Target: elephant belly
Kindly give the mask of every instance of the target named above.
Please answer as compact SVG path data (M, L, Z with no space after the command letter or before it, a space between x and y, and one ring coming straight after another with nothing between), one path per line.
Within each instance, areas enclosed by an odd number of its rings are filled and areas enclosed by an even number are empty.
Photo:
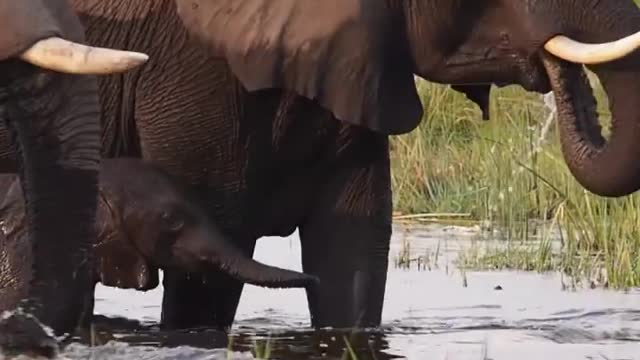
M256 236L288 236L299 226L314 205L319 194L337 168L342 165L342 156L357 146L360 132L354 127L337 121L330 113L306 99L292 94L280 93L278 107L269 123L271 128L269 137L264 138L260 149L256 149L249 158L249 170L247 176L249 197L246 208L248 217L256 230Z

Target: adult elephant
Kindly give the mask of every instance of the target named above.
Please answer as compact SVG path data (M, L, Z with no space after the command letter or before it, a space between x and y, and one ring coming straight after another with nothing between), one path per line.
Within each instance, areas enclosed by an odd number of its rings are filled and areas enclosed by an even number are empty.
M0 33L0 111L16 144L20 182L24 190L29 234L35 258L32 280L25 301L21 304L22 313L33 315L60 334L71 331L77 323L83 309L89 278L77 274L87 265L81 260L91 253L90 246L94 238L91 227L95 212L97 172L100 156L99 104L96 79L87 75L121 72L141 64L148 59L146 55L84 46L83 28L66 0L0 0L0 19L3 29ZM6 325L10 317L2 316L0 320L0 349L4 345L11 327ZM63 203L66 210L61 211Z
M151 55L151 60L140 70L100 79L104 131L103 141L105 156L140 156L185 179L203 196L203 203L225 232L250 256L259 236L286 235L300 228L303 270L320 277L320 287L308 294L313 326L374 326L380 323L385 287L391 224L391 192L387 135L407 133L416 127L424 113L414 86L413 73L434 82L452 84L487 111L489 85L518 84L531 91L555 91L558 100L563 147L570 169L584 186L600 195L619 196L635 191L640 186L640 147L634 146L640 131L634 108L640 85L636 36L611 44L589 46L580 42L609 42L640 31L640 12L632 0L590 1L434 0L73 0L92 45L134 49ZM230 326L243 285L219 273L186 274L170 271L165 273L162 321L169 328L208 325ZM607 144L600 134L592 94L579 63L591 64L608 91L615 120L612 139Z

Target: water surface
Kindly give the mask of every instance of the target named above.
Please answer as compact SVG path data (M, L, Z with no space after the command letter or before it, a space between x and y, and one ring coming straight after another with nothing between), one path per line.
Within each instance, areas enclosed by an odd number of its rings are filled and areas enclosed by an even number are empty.
M520 359L640 359L640 291L621 292L598 289L563 290L563 279L558 273L542 274L517 272L471 272L464 274L454 267L453 261L460 250L470 246L476 236L474 229L438 226L410 228L395 226L393 236L382 330L353 333L310 330L305 292L300 289L277 290L246 286L240 304L232 336L209 330L186 332L163 332L154 327L160 318L161 288L145 293L98 287L96 295L96 312L106 317L98 322L94 342L103 345L92 347L74 343L66 352L66 357L77 359L186 359L190 360L219 359L253 359L254 342L269 339L272 359L341 359L346 350L345 338L359 359ZM299 237L295 234L289 238L264 238L257 243L256 258L268 264L301 270ZM405 269L395 267L394 261L408 241L413 255L439 252L438 267L434 266L432 257L431 270Z

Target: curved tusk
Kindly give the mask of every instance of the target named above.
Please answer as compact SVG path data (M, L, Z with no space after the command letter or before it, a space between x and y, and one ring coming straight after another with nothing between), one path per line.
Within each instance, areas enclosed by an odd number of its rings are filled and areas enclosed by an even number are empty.
M97 47L93 47L73 42L56 37L53 37L39 41L20 55L20 59L39 67L64 73L102 75L123 72L136 67L144 63L148 60L148 55L142 53L123 51Z
M544 47L548 52L559 58L575 63L589 65L604 63L616 60L625 57L640 47L640 32L634 34L612 42L593 44L582 43L561 35L556 36L548 41Z

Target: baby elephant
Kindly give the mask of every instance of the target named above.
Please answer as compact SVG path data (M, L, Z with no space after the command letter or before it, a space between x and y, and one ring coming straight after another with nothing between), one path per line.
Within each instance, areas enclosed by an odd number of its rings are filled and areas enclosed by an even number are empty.
M96 223L97 235L95 266L95 281L107 286L145 290L155 288L158 284L158 268L176 268L189 272L202 271L209 267L221 269L241 281L254 285L277 288L292 287L307 287L317 283L317 278L309 275L265 265L245 256L230 243L196 204L184 187L160 170L138 158L103 159L99 182L99 194ZM16 177L6 195L0 211L0 310L13 308L18 300L24 296L31 275L30 246L25 240L25 214L21 188Z

